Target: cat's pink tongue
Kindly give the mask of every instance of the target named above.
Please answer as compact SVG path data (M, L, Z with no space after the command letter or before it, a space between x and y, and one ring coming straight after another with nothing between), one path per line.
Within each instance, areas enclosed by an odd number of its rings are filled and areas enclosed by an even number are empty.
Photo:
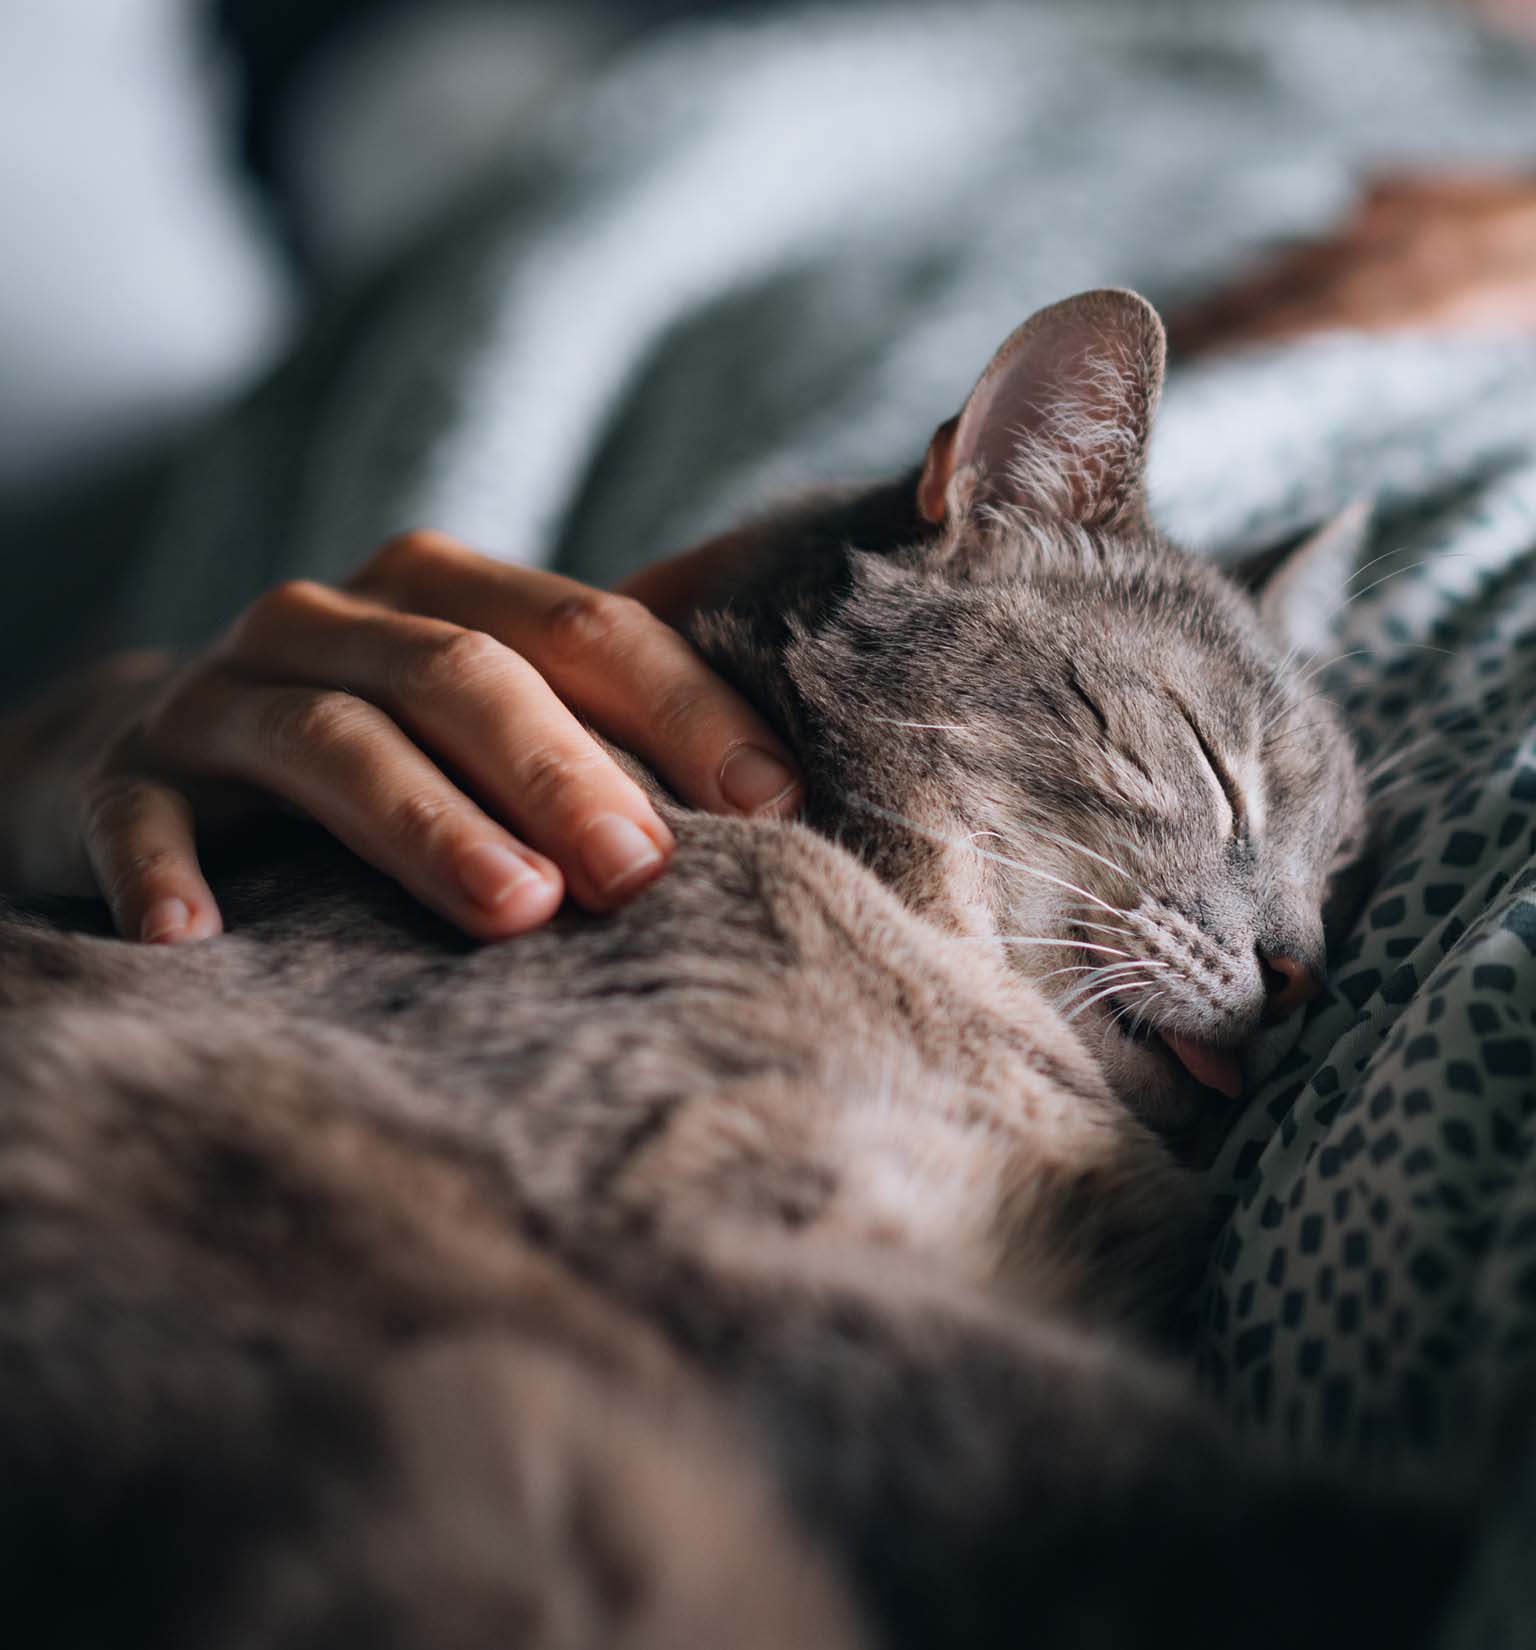
M1233 1099L1240 1098L1242 1091L1242 1074L1237 1055L1231 1050L1205 1044L1172 1031L1163 1030L1159 1034L1172 1053L1196 1081Z

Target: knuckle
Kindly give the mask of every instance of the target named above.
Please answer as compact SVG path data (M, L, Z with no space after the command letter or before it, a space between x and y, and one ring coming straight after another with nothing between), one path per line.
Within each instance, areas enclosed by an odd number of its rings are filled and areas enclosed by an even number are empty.
M556 658L574 659L610 653L633 635L646 618L645 611L633 598L602 591L579 591L563 598L548 610L542 627L545 644Z
M656 740L662 748L683 751L695 748L700 730L709 728L711 721L707 697L695 683L672 685L663 690L654 704L650 719Z
M331 747L345 742L358 733L368 714L368 708L353 696L339 690L292 690L277 693L260 713L259 737L264 747L280 761L297 751Z
M388 588L424 564L442 555L453 543L446 535L431 529L413 528L395 534L388 538L366 562L351 582L353 589Z
M603 759L594 746L592 758L588 758L567 750L545 749L532 752L525 758L518 777L521 796L530 811L542 815L557 815L576 811L580 795Z
M305 611L326 594L324 587L315 581L306 579L290 579L279 583L264 594L254 605L255 610L264 610L275 619L283 620L298 612Z
M168 874L179 870L183 858L175 848L161 846L131 853L113 861L103 892L109 904L116 909L132 896L167 879Z
M391 840L415 848L434 842L441 836L445 825L457 817L458 809L451 799L438 794L416 792L405 795L394 802L384 824Z
M235 620L228 637L228 651L237 656L246 656L259 648L265 637L288 629L324 596L324 588L315 581L296 579L284 581L264 592Z
M486 632L473 630L458 630L407 651L400 662L392 685L397 695L404 701L429 699L466 690L506 664L508 654L502 644Z
M153 801L153 788L141 779L104 782L88 800L85 816L85 830L93 839L108 841L129 831L146 813Z

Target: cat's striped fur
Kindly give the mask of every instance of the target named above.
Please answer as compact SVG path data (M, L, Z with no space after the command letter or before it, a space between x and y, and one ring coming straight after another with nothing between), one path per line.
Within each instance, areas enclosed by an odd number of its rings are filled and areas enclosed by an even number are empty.
M339 849L310 841L218 880L229 933L200 947L134 948L89 931L89 913L15 909L0 918L0 1615L31 1645L495 1647L926 1646L1285 1643L1325 1621L1378 1642L1423 1627L1456 1557L1448 1525L1409 1507L1363 1510L1338 1489L1244 1455L1144 1348L1201 1262L1196 1183L1135 1111L1188 1091L1144 1046L1116 1067L1112 1013L1068 1022L1056 1001L1097 958L1068 901L1199 929L1219 962L1290 919L1308 944L1327 868L1357 824L1348 745L1326 721L1303 755L1258 747L1276 857L1208 837L1221 810L1183 731L1141 731L1134 754L1150 773L1145 837L1104 776L1141 659L1197 665L1223 763L1229 705L1297 691L1249 598L1158 540L1135 509L1147 423L1161 365L1144 305L1101 294L1035 325L1058 359L1028 364L1033 402L1064 394L1098 339L1112 364L1074 424L1127 416L1104 385L1133 382L1141 424L1074 461L1135 463L1137 473L1066 486L1054 508L1114 494L1114 519L1051 523L991 495L977 457L936 532L914 482L747 534L741 589L696 635L796 743L811 780L807 824L712 819L661 801L681 846L669 874L611 919L572 915L503 947L472 949ZM1062 670L1097 660L1085 710L1049 714ZM1135 636L1113 682L1089 632ZM1204 853L1229 881L1179 891ZM1309 1586L1269 1589L1276 1566L1304 1569ZM1385 1600L1370 1578L1413 1554ZM1006 945L1025 905L1036 948ZM1234 984L1228 1027L1255 1021Z

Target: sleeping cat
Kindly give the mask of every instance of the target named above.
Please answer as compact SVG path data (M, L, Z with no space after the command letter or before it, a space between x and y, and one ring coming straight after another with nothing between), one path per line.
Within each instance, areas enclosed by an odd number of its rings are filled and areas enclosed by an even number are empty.
M913 477L870 495L800 506L737 536L739 578L693 625L698 646L775 720L808 774L804 824L711 818L656 796L681 845L669 874L610 919L577 914L502 946L473 949L340 849L317 841L219 882L229 933L198 947L138 948L79 931L81 913L14 907L0 922L0 1611L28 1645L523 1647L1093 1645L1415 1638L1456 1567L1455 1520L1411 1502L1377 1505L1236 1448L1147 1350L1201 1261L1197 1185L1154 1131L1237 1094L1251 1035L1301 1006L1323 968L1322 897L1359 837L1362 797L1346 734L1295 663L1341 555L1337 533L1294 554L1253 598L1162 540L1145 520L1143 474L1164 352L1157 316L1134 295L1099 291L1044 310L1012 335Z

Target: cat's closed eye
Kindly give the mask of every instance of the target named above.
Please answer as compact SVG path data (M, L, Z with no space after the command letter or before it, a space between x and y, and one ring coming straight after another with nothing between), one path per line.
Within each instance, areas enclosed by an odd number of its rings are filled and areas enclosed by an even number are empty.
M1210 777L1225 803L1228 834L1232 841L1243 841L1249 837L1250 819L1247 801L1242 787L1212 741L1203 730L1197 717L1182 697L1170 690L1169 695L1190 732Z

